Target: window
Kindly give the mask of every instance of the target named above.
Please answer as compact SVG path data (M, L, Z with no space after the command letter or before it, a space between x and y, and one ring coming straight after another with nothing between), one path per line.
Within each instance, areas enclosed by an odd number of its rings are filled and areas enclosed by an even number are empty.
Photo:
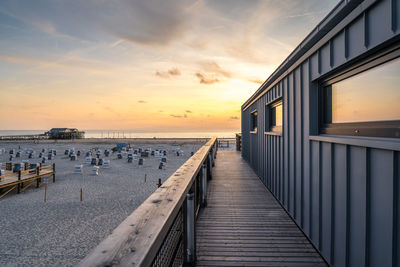
M266 131L275 132L281 132L282 130L282 104L282 100L279 100L267 106L269 123L265 125L268 125L268 129L266 129Z
M251 114L251 132L255 133L256 131L257 133L257 119L258 115L257 111L253 111Z
M333 134L359 136L368 136L400 138L400 65L399 50L397 49L357 67L357 68L335 77L333 80L325 82L322 86L321 99L321 109L320 133Z

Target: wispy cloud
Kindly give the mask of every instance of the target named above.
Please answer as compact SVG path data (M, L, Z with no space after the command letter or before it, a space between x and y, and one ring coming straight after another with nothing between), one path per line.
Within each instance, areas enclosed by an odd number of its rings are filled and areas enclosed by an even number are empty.
M248 81L256 84L262 84L265 82L263 80L257 79L248 79Z
M220 82L225 79L227 78L231 78L232 77L232 73L222 68L214 61L204 61L199 63L200 67L201 67L201 71L196 72L195 75L199 80L201 84L212 84Z
M187 114L181 115L174 114L170 114L170 117L177 118L187 118Z
M229 78L233 75L228 71L223 69L214 61L207 61L205 62L200 62L200 66L201 65L203 70L209 73L212 73L216 75L221 76L228 78Z
M196 72L198 73L195 73L195 76L200 79L199 80L201 84L206 84L208 85L220 82L221 81L217 78L213 77L208 77L204 74L200 72Z
M187 110L184 112L188 113L192 113L192 111L191 110Z
M180 70L177 68L173 68L171 69L170 69L164 72L157 71L155 74L156 76L164 78L170 78L172 76L180 76L181 74Z
M139 100L136 102L143 104L147 103L148 102L143 100Z
M231 116L230 119L233 120L238 120L240 118L236 116Z

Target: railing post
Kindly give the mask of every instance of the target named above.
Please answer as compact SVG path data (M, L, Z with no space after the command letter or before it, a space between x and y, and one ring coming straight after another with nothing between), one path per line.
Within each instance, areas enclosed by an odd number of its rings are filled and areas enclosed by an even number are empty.
M207 166L204 162L202 165L201 178L201 207L203 207L203 208L207 206Z
M208 153L207 158L207 176L210 181L212 178L212 158L211 153Z
M212 164L211 165L213 168L215 166L214 159L214 146L212 146L210 152L210 156Z
M185 214L184 223L184 266L194 266L195 264L196 251L195 248L195 216L194 193L191 189L186 198L184 205L184 216Z

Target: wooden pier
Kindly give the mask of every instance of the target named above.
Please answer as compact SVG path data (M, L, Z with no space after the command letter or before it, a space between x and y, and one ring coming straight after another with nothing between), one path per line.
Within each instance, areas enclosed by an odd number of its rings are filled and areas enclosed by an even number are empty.
M327 266L319 254L280 205L237 151L219 151L215 164L212 180L209 181L207 206L200 214L196 225L197 257L197 266Z
M219 151L217 158L218 141L213 137L169 178L104 240L80 262L78 266L219 266L327 266L324 260L297 226L244 160L237 151Z
M56 175L55 167L55 164L45 165L39 166L34 169L29 169L21 171L15 172L7 170L5 174L0 176L0 199L13 190L16 189L18 194L19 193L31 185L36 182L36 187L39 187L43 177L53 176L52 177L53 182L55 182L55 173ZM3 193L1 191L3 190L7 190Z

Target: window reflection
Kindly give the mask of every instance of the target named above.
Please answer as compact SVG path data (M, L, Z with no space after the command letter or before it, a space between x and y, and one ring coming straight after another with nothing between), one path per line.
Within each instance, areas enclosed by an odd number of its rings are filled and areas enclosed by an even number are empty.
M257 115L258 115L257 111L255 111L251 113L251 131L257 131Z
M269 110L270 114L269 119L269 131L278 131L278 132L282 130L282 102L281 100L269 106Z
M327 87L325 91L325 101L326 105L325 114L325 122L330 123L363 122L372 121L379 121L400 120L400 59L398 58L389 62L349 78L333 84Z

